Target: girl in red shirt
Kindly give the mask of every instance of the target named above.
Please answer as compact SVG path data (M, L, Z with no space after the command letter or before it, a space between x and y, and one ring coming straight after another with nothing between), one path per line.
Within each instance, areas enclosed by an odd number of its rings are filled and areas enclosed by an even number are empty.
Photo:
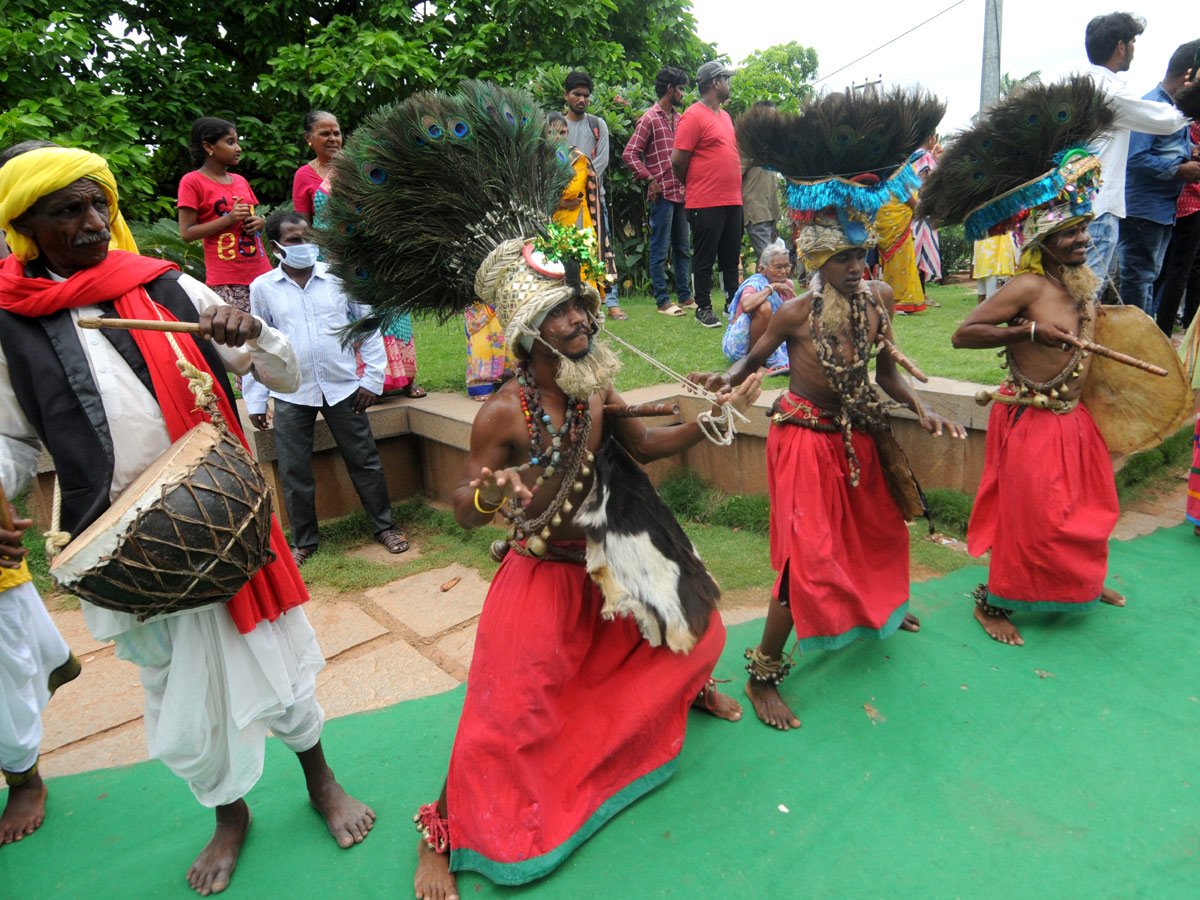
M257 199L246 180L240 175L229 172L229 168L237 165L241 153L235 126L224 119L201 117L194 122L191 131L190 152L197 169L182 176L178 192L178 216L181 238L186 241L203 240L207 285L232 306L249 313L249 285L259 275L272 270L259 234L265 221L253 212Z

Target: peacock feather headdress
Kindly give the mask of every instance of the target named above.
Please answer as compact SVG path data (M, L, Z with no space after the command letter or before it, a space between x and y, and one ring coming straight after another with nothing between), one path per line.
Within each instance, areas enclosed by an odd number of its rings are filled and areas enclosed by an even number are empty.
M571 242L546 240L552 214L572 173L566 148L545 138L545 117L528 93L470 80L454 92L423 92L371 114L358 128L335 164L331 193L317 238L349 294L372 311L354 326L357 334L388 326L401 313L426 313L446 321L479 298L494 306L511 342L537 328L533 320L574 293L587 299L598 317L601 305L595 288L564 276L568 268L578 277L581 259L571 260ZM542 252L532 252L531 241L543 237Z
M904 170L912 152L933 133L945 112L945 104L924 90L897 87L883 93L831 93L805 106L799 113L783 113L768 107L754 107L738 119L737 128L738 145L747 163L778 171L787 179L785 193L792 217L803 226L797 245L809 269L815 269L840 249L874 244L872 222L880 207L894 199L907 200L917 183L915 174L906 177Z
M1099 161L1086 147L1112 127L1116 115L1110 103L1088 75L1076 75L1048 85L1034 84L1017 89L975 120L972 126L949 140L938 166L922 186L917 216L948 224L963 223L969 241L1012 230L1035 211L1039 227L1033 236L1035 240L1077 218L1090 214L1091 199L1100 181Z

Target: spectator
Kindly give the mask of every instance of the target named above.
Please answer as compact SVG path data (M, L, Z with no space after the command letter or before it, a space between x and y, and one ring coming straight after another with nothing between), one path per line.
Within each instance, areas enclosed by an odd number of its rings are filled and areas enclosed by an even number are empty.
M592 231L598 237L596 226L601 216L598 181L590 159L578 147L568 146L569 132L566 118L560 113L551 110L547 115L547 137L567 148L569 162L575 173L563 191L562 198L552 216L554 222L583 231ZM599 292L601 286L592 282ZM627 318L627 314L616 318Z
M1131 128L1153 135L1170 135L1188 124L1188 120L1169 105L1134 97L1119 74L1130 70L1136 38L1145 28L1145 21L1128 13L1115 12L1093 18L1086 27L1085 46L1090 65L1086 71L1107 94L1117 113L1115 129L1093 147L1101 161L1103 176L1102 186L1093 204L1094 217L1088 227L1092 240L1089 246L1087 264L1103 282L1107 281L1114 262L1120 221L1125 215L1125 176Z
M249 285L254 279L272 269L259 236L265 221L253 212L258 201L245 178L228 170L238 164L241 153L235 125L220 118L202 117L193 122L190 143L192 160L197 169L182 176L178 190L178 218L181 238L185 241L203 241L207 285L228 304L244 312L250 310Z
M1153 135L1134 130L1130 136L1125 192L1126 218L1120 222L1118 251L1121 295L1124 302L1142 308L1151 316L1155 315L1154 284L1161 269L1175 220L1176 205L1184 185L1200 181L1200 162L1193 160L1187 125L1169 135ZM1177 48L1170 60L1163 80L1142 99L1171 104L1176 91L1183 85L1200 47L1200 41L1192 41Z
M338 121L333 114L322 110L312 110L306 114L303 124L305 140L316 157L298 168L293 179L293 206L311 225L314 220L314 195L324 180L332 174L333 160L342 150L342 136Z
M975 241L973 246L972 265L972 276L977 282L978 302L982 302L994 295L1003 281L1015 274L1017 258L1016 248L1011 233L1003 233Z
M292 556L299 567L317 550L319 539L312 460L315 418L320 411L334 438L358 494L374 527L376 538L391 554L409 550L409 543L393 523L388 487L365 410L381 395L386 355L378 333L363 341L359 348L365 367L362 376L358 375L354 349L343 346L337 332L368 312L346 298L340 283L317 258L317 245L309 241L309 224L301 213L284 210L273 214L266 226L267 237L280 259L280 266L253 280L250 293L253 314L283 333L294 347L301 369L300 387L290 394L271 391L247 375L244 394L251 423L260 431L270 427L267 398L274 398L275 445L279 474L293 539Z
M928 282L940 282L942 278L939 232L928 219L914 219L912 226L914 247L916 255L919 276L923 292ZM935 133L913 155L912 160L913 170L923 182L935 169L942 150L938 137ZM941 304L930 299L926 293L925 302L927 306L937 307Z
M594 87L593 79L583 71L571 71L564 80L564 100L567 110L568 143L588 157L595 172L599 190L600 215L595 221L600 250L610 277L605 296L608 318L619 321L627 319L628 315L619 307L616 286L616 272L613 262L609 216L605 200L604 178L609 162L609 132L606 122L600 117L587 113Z
M684 204L684 187L671 170L670 157L680 117L678 109L682 102L683 90L689 83L688 75L676 68L664 65L656 75L655 90L659 100L642 115L623 153L623 159L638 181L646 181L650 214L650 244L649 263L654 296L658 313L671 316L683 316L685 309L696 309L696 303L691 297L689 278L690 260L689 232ZM670 302L665 270L668 248L673 251L673 269L677 302Z
M764 248L757 258L758 270L741 284L734 296L728 326L722 342L722 350L731 363L743 358L765 332L773 314L785 302L795 296L794 282L788 277L791 266L787 249L782 240L777 240ZM768 369L776 371L789 366L786 342L781 344L767 360Z
M730 97L730 79L734 71L713 60L702 65L696 76L701 99L687 109L680 121L671 158L673 172L686 188L685 202L694 238L693 266L694 296L697 303L696 318L704 327L715 328L722 324L712 310L711 282L714 259L719 263L727 313L738 282L738 269L742 227L741 165L732 118L720 107Z
M1200 183L1193 182L1184 186L1176 205L1176 219L1159 278L1155 286L1157 324L1167 334L1171 336L1181 299L1185 300L1181 324L1188 329L1200 304L1200 215ZM1200 123L1193 123L1190 128L1193 159L1200 157Z
M778 175L761 167L744 167L742 173L743 218L745 229L755 255L757 269L762 267L762 252L778 238L776 224L780 214ZM770 101L761 100L754 103L755 107L774 108L775 104Z

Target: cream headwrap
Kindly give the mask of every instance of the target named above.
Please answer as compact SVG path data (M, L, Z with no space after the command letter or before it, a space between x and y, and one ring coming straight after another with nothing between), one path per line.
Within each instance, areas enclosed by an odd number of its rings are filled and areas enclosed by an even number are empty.
M877 244L877 237L873 224L863 216L859 217L866 230L866 238L860 243L853 243L846 234L835 209L831 208L814 214L812 220L799 225L796 240L796 249L808 272L816 271L833 256L845 250L861 247L870 248Z
M1048 207L1039 207L1031 210L1022 224L1021 231L1023 245L1017 268L1017 274L1032 272L1041 275L1045 275L1042 261L1043 243L1046 238L1079 222L1086 222L1092 219L1091 212L1081 215L1072 215L1069 204L1063 203Z
M6 233L6 240L15 257L23 263L38 257L38 248L32 240L11 228L11 223L43 197L82 178L90 179L100 185L108 199L112 218L110 224L111 237L110 248L138 252L136 244L119 210L116 181L103 157L80 149L49 147L30 151L15 157L0 168L0 229Z

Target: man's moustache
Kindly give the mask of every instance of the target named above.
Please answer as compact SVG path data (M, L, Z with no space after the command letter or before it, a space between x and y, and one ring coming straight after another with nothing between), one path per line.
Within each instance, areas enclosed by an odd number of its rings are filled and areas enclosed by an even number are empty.
M82 235L74 239L72 246L78 248L87 247L103 243L108 244L111 240L111 233L106 229L105 231L88 235Z

